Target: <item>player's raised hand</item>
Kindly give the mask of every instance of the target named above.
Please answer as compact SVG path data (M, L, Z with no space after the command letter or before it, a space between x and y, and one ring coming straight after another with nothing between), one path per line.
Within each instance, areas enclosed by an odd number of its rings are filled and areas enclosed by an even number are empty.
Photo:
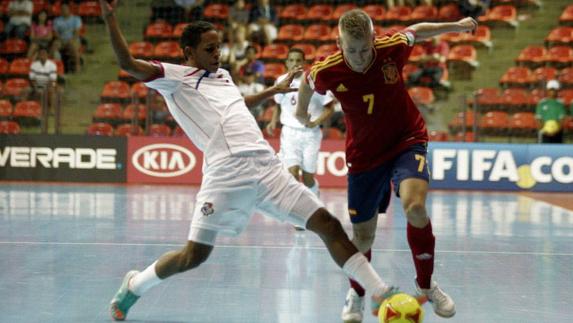
M457 22L460 28L460 32L470 32L474 33L477 28L478 24L476 20L474 18L470 17L466 17L466 18L461 19Z
M274 89L276 93L285 93L297 91L299 89L290 87L291 84L294 78L301 73L302 73L303 69L300 65L292 70L288 73L286 78L280 82L274 85Z
M115 12L115 10L119 1L120 0L99 0L100 5L102 13L102 16L104 19Z

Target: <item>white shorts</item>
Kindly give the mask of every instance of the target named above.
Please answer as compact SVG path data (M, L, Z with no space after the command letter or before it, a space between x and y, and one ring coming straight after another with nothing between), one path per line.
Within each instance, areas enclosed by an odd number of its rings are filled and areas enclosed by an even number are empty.
M322 131L317 127L312 129L302 128L296 128L287 126L283 126L280 139L280 149L279 156L284 165L288 168L299 165L304 172L315 174L317 169L318 156L322 138Z
M192 241L213 245L217 233L233 236L240 234L248 223L252 214L257 211L281 221L285 221L295 225L305 227L307 221L313 213L324 205L310 190L296 180L284 167L276 156L270 152L263 153L252 153L248 156L232 157L216 162L208 166L204 173L200 190L196 198L196 206L190 228L188 239Z

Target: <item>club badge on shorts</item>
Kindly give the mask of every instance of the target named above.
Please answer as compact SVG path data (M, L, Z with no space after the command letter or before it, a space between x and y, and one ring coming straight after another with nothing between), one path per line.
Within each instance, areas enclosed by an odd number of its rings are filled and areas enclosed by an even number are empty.
M213 204L209 202L205 202L201 208L201 212L203 215L204 216L208 216L214 213Z

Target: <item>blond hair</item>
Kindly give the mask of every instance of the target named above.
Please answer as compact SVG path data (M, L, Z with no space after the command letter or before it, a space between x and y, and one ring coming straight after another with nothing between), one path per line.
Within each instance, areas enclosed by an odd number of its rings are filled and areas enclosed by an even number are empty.
M373 36L373 24L371 19L366 12L360 9L353 9L343 14L340 18L338 24L339 34L345 34L350 36L356 39L361 39Z

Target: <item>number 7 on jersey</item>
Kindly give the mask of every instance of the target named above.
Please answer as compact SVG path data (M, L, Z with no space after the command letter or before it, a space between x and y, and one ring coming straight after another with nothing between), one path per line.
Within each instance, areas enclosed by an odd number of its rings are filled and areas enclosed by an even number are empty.
M369 103L368 104L368 109L367 114L369 115L373 113L374 103L374 94L365 94L367 95L363 95L363 102Z

